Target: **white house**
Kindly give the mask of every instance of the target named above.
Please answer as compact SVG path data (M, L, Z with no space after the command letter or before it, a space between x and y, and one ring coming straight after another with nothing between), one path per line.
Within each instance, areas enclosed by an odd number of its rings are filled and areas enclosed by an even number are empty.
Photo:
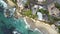
M42 2L47 0L38 0L38 2Z
M37 12L38 18L38 20L43 20L43 16L41 12Z
M40 3L47 1L45 0L38 0L38 4L42 4Z

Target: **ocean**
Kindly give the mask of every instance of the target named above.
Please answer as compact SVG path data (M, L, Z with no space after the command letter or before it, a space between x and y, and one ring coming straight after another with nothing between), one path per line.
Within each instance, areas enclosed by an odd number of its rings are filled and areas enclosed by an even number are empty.
M0 10L0 34L36 34L40 34L40 32L35 30L31 30L30 28L26 28L26 23L25 23L23 18L16 19L12 16L13 17L6 18L4 15L4 10L3 6L1 6L1 1L0 3L0 7L1 7ZM1 8L2 8L2 9L1 10ZM14 33L14 32L15 32L16 33Z

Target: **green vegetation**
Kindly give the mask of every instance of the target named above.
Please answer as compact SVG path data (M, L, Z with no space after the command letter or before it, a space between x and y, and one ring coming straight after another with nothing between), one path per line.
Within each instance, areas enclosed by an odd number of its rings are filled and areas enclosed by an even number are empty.
M57 21L60 21L60 19L50 15L48 15L48 18L51 23L52 24L53 24Z
M51 23L49 24L53 24L55 22L53 17L49 15L48 14L48 19Z
M55 22L56 21L60 21L60 18L58 18L54 17Z
M48 24L53 24L55 22L60 20L60 19L57 18L50 15L49 16L49 12L47 10L39 9L39 12L43 13L41 14L46 14L48 17L48 19L51 23Z
M29 16L34 19L37 18L37 14L33 15Z
M58 28L59 30L59 34L60 32L60 28Z
M57 26L59 30L58 31L60 34L60 26Z
M37 14L33 15L31 10L25 10L27 11L23 11L22 14L29 17L34 19L35 18L37 17Z
M55 7L59 9L60 11L60 3L59 5L56 1L55 6Z
M29 5L30 4L29 0L27 0L27 1L25 5Z
M17 4L17 0L10 0L14 3Z
M51 16L50 16L48 11L43 9L39 9L39 12L43 13L41 14L46 14L48 17L48 19L51 23L48 24L53 24L54 20L55 19Z
M24 11L23 14L27 16L28 16L32 15L32 11L28 10L26 11Z
M46 10L40 9L37 11L43 13L41 14L45 14L49 15L49 12Z

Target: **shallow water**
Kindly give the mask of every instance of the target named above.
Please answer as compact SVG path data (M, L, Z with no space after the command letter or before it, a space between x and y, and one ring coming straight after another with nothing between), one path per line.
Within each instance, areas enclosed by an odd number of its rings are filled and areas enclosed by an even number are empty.
M0 34L6 34L4 33L9 34L10 33L11 34L12 33L11 29L15 30L14 29L15 29L22 33L23 34L38 34L38 32L36 31L28 31L30 30L25 28L26 25L23 19L22 18L15 20L14 17L10 18L5 18L3 14L3 13L0 12ZM14 27L15 28L13 28L13 27Z
M26 27L26 25L23 19L24 18L14 19L13 15L11 18L8 18L4 17L4 14L2 9L0 12L0 34L13 34L12 31L16 30L21 33L24 34L41 34L37 31L36 31L32 30L34 31L29 30L29 28L26 29L25 25Z

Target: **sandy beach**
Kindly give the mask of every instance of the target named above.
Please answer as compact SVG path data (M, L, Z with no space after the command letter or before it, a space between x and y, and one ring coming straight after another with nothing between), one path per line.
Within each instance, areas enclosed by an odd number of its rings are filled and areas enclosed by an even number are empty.
M51 28L52 27L48 24L43 23L45 22L41 22L37 20L31 19L28 17L24 17L29 25L30 25L30 28L34 30L36 28L37 28L44 34L58 34L58 33L55 29Z

